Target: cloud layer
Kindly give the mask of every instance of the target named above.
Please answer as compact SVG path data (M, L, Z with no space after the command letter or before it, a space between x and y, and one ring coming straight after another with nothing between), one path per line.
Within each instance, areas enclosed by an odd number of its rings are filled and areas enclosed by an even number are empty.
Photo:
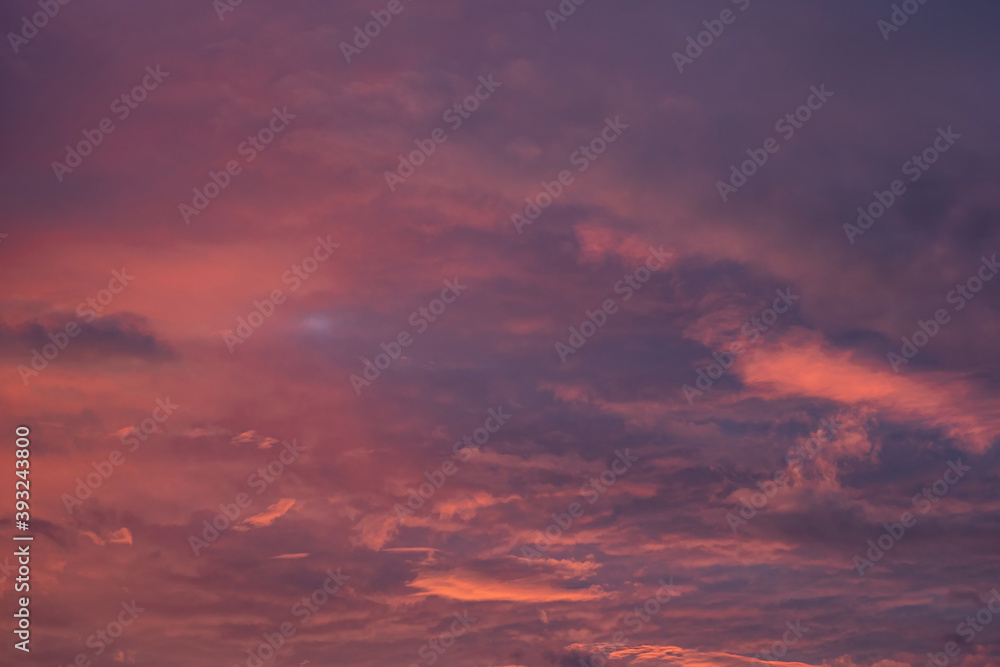
M553 666L620 665L874 667L922 665L955 641L964 667L1000 662L999 629L979 616L1000 583L997 561L1000 324L998 151L995 4L926 2L893 31L893 3L721 0L717 3L348 2L244 3L178 1L130 7L110 2L70 3L1 58L5 222L0 230L0 399L4 432L32 428L32 654L1 648L14 664L71 664L76 656L155 667L264 664ZM145 610L110 645L92 640L133 600ZM17 34L36 4L0 8L0 23ZM13 574L4 563L3 608L14 607ZM258 650L276 632L285 636L272 657ZM819 110L807 104L818 87L831 93ZM950 130L954 145L927 153ZM14 481L13 454L0 462Z

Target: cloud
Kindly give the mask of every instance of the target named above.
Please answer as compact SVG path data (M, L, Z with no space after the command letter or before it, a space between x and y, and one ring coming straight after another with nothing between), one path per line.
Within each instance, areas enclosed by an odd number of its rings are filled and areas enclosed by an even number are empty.
M44 492L31 495L37 606L51 618L41 657L74 656L133 599L150 609L104 654L139 665L233 666L279 627L338 567L351 578L274 653L274 664L409 665L466 610L480 620L434 664L579 667L580 653L635 625L634 615L671 575L685 593L633 635L614 663L747 666L798 617L814 630L782 659L813 667L900 667L942 649L958 620L977 612L995 582L1000 371L1000 282L991 281L896 375L885 357L1000 245L1000 132L995 124L996 2L926 3L886 42L875 24L891 10L866 3L725 2L736 16L682 75L671 58L720 14L700 3L583 3L553 31L544 12L559 1L409 3L349 65L339 47L373 27L380 1L241 3L220 22L211 2L150 0L139 12L100 2L64 6L0 71L11 104L1 105L4 235L0 250L0 395L7 434L31 426L33 471L44 475ZM850 559L959 458L973 469L861 580ZM901 173L901 165L949 122L964 136L852 245L842 229ZM788 286L802 299L691 405L681 390ZM812 84L836 94L725 203L714 188L803 103ZM288 437L309 448L196 558L188 542L242 493L253 495ZM734 536L725 515L781 469L792 479ZM462 464L415 515L401 522L393 509L447 460ZM611 297L619 308L564 365L554 347ZM125 265L137 279L89 324L75 310ZM60 183L51 168L107 115L116 128ZM82 332L26 387L17 372L74 319ZM518 235L510 219L565 169L575 180ZM467 463L451 456L499 404L514 416ZM109 107L158 63L171 75L124 119ZM183 407L134 451L120 437L168 397ZM394 193L384 179L439 126L449 135ZM625 448L640 460L592 505L581 491ZM492 73L504 85L453 131L443 116ZM627 299L613 287L661 245L675 256ZM231 159L242 168L187 226L176 208L221 175ZM276 106L298 117L249 162L237 148L266 125ZM631 127L581 173L574 163L611 115ZM843 425L815 458L792 470L784 456L818 432L825 417ZM585 508L538 559L517 557L575 503ZM969 666L997 665L1000 648L983 639L962 654ZM348 379L385 354L393 358L359 397ZM113 472L70 514L62 501L110 465ZM439 314L442 281L457 278L470 289ZM341 244L334 259L312 265L318 237ZM254 332L230 354L221 332L247 330ZM10 7L5 21L17 33L23 12ZM396 356L401 331L414 339Z
M282 498L277 502L271 505L262 512L258 514L248 517L243 522L244 525L252 526L257 528L269 526L279 518L285 515L296 503L295 499Z
M172 361L178 359L176 351L152 332L148 318L133 313L122 312L99 317L91 322L80 320L74 315L66 313L54 313L47 316L44 324L38 321L25 321L13 326L0 322L0 355L10 359L20 359L20 364L29 365L31 361L31 349L40 349L54 342L50 336L64 335L67 323L75 322L79 330L76 336L67 339L64 349L56 359L73 363L90 363L104 358L129 357L154 362Z
M887 364L878 366L858 360L851 351L835 351L812 336L803 336L765 351L751 351L739 371L743 380L755 394L776 398L791 396L825 399L848 405L872 406L888 417L942 428L971 451L982 452L1000 436L1000 413L989 399L981 396L969 377L953 372L894 373Z
M133 540L131 532L128 528L122 528L110 534L109 539L109 543L118 544L126 544L131 545L133 544Z
M793 661L776 662L726 653L694 650L667 645L645 644L621 647L605 644L574 644L566 648L571 651L591 654L608 651L612 660L621 660L625 664L673 667L746 667L778 664L789 667L822 667L815 664Z
M422 573L406 585L420 590L423 595L431 595L466 601L513 601L531 603L562 601L583 601L600 599L607 594L598 586L591 586L585 589L574 589L560 588L535 580L528 579L512 580L497 580L483 574L459 570L439 573Z
M254 445L259 449L268 449L279 443L280 440L267 436L264 436L251 429L231 438L231 443L235 445L240 445L249 444Z

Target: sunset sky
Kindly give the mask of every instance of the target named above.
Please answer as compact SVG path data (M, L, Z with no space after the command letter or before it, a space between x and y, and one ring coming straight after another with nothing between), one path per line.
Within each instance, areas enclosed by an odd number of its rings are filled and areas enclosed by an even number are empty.
M985 0L830 1L374 0L154 0L145 2L13 0L0 9L2 219L0 223L0 493L3 665L189 667L731 667L1000 666L1000 402L1000 235L999 6ZM15 650L15 428L31 428L31 652Z

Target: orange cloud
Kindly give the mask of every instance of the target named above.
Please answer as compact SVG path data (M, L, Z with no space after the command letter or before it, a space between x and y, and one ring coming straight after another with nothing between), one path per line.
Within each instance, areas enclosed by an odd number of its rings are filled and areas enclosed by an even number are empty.
M258 527L266 527L285 514L294 506L296 501L293 499L287 499L283 498L276 503L268 507L265 511L247 518L243 523Z
M586 589L563 589L557 588L537 579L503 580L492 579L484 575L459 569L445 573L421 574L407 585L421 590L421 594L428 596L434 595L464 601L506 601L529 602L582 601L603 598L606 594L600 586L592 586Z
M763 393L770 397L803 396L827 399L845 404L868 404L891 416L945 429L949 434L963 441L978 453L985 450L1000 433L1000 418L994 401L977 393L968 378L952 373L895 373L887 364L880 367L855 359L853 352L832 350L814 336L798 335L796 340L765 349L752 350L742 362L738 372L755 393Z

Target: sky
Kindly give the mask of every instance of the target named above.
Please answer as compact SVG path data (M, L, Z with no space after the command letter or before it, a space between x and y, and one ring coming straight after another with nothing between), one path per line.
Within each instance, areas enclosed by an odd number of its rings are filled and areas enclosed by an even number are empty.
M889 667L1000 664L999 496L1000 271L997 5L984 0L820 1L374 0L76 2L14 0L1 7L0 101L0 420L4 542L0 555L4 665L189 667L751 667ZM30 479L26 529L15 524L15 482ZM30 545L30 576L20 583L15 549ZM19 608L30 610L28 644L14 632ZM29 466L17 464L18 436L26 433Z

